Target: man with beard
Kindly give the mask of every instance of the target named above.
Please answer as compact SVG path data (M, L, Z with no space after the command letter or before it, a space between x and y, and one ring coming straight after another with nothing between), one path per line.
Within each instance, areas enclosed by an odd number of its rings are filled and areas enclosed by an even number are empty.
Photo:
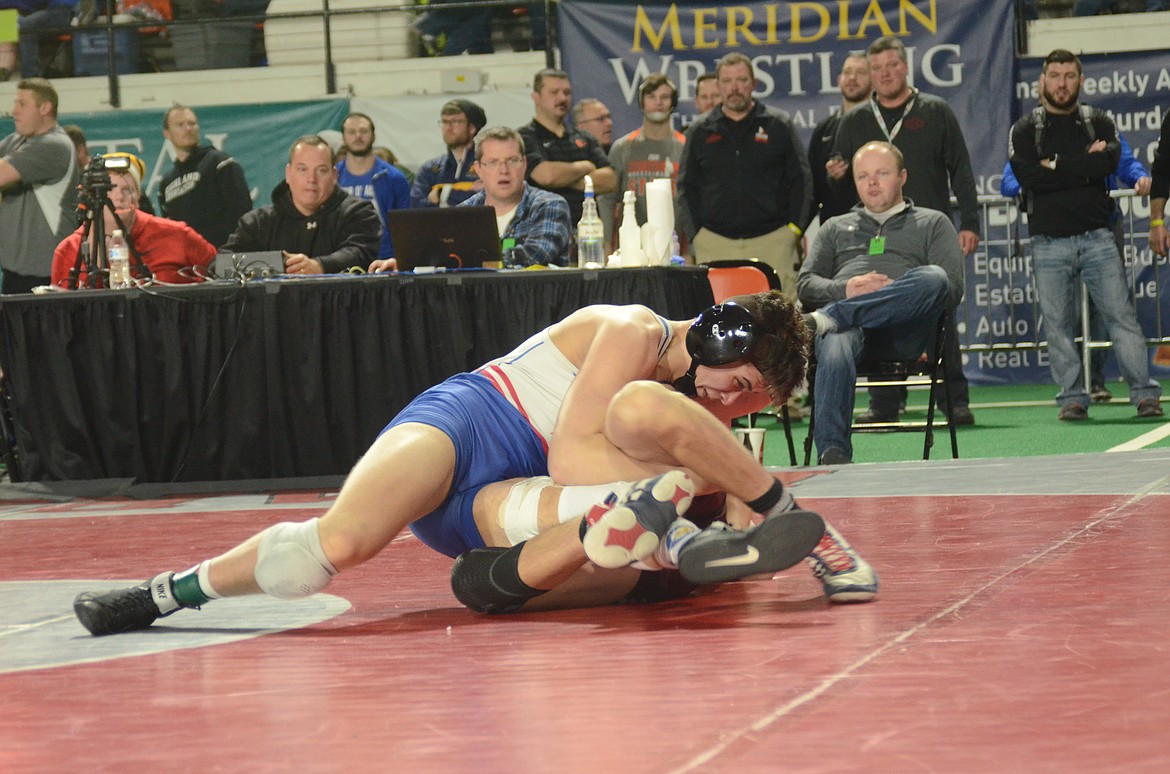
M827 167L830 161L839 158L832 155L836 133L843 116L854 108L866 102L872 90L868 61L864 52L857 51L847 54L836 82L842 94L842 104L840 110L831 114L814 128L808 149L808 157L814 184L814 200L809 220L819 215L821 225L830 218L847 213L856 201L850 193L839 187L829 186Z
M410 190L410 204L413 208L456 206L482 189L483 185L474 169L474 143L477 133L486 125L486 113L476 103L463 99L454 99L444 104L440 111L440 124L442 136L447 149L445 153L424 163L420 168Z
M1060 389L1057 398L1060 421L1087 420L1090 401L1074 339L1079 318L1077 282L1081 280L1107 325L1117 359L1139 417L1161 417L1160 386L1150 378L1146 343L1130 301L1125 274L1109 224L1114 206L1104 181L1116 169L1120 155L1120 143L1114 122L1103 111L1077 103L1084 75L1077 55L1057 48L1045 58L1041 78L1042 105L1012 126L1009 148L1011 165L1025 191L1033 256L1033 274L1047 338L1051 374Z
M200 127L195 113L188 107L176 104L165 113L163 123L163 135L174 147L175 163L160 183L158 196L160 211L164 217L185 222L212 244L218 247L223 244L235 228L240 217L252 208L252 200L243 170L233 157L207 144L201 144Z
M639 87L639 102L644 117L640 127L617 140L610 151L609 158L617 174L617 192L615 196L619 204L626 189L636 193L636 212L639 226L647 221L646 198L646 185L651 179L670 178L673 186L684 149L685 137L672 128L671 117L678 103L678 91L673 82L664 74L656 73L647 77ZM619 205L615 216L615 229L621 225L623 210Z
M605 153L595 138L564 123L571 106L571 87L567 72L550 68L539 71L535 76L532 95L535 111L535 119L518 130L523 140L527 155L527 182L564 197L569 206L571 222L576 225L581 218L584 196L584 178L590 175L596 195L615 191L616 175Z
M294 142L290 149L284 182L277 185L272 192L272 205L255 209L241 217L238 226L220 250L231 253L280 250L284 253L285 272L289 274L311 274L336 273L355 268L365 270L376 257L381 229L379 218L370 202L353 196L338 187L333 151L328 143L318 135L305 135Z
M834 140L833 155L840 157L826 164L830 187L842 191L851 202L859 201L848 164L858 149L868 142L886 140L897 146L904 156L908 179L905 192L915 205L951 214L950 193L953 188L960 210L959 241L965 255L973 253L979 244L980 213L968 149L957 118L943 99L920 92L909 84L908 57L903 43L893 35L879 38L867 50L873 93L867 107L855 109L842 117ZM948 326L946 344L946 372L955 406L942 406L952 424L971 425L975 420L969 408L968 384L962 369L956 326ZM873 388L869 410L858 417L859 422L894 422L906 395L897 388Z
M794 298L795 279L801 262L801 224L808 222L812 196L812 181L805 154L790 119L752 99L756 79L750 59L735 51L723 57L716 66L722 104L697 120L688 130L678 181L680 217L699 263L718 259L755 258L772 265L780 278L783 292Z
M378 257L385 258L393 256L393 246L385 218L385 212L395 209L407 209L410 205L410 186L404 174L374 153L375 129L372 119L367 114L354 112L343 121L342 130L343 141L347 149L347 156L337 164L337 184L340 189L356 197L373 203L381 223L381 240Z

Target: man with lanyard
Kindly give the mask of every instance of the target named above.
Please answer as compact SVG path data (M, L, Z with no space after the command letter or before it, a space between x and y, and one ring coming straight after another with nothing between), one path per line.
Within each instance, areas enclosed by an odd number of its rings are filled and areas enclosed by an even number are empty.
M979 244L979 206L968 150L957 118L943 99L919 91L910 85L908 59L903 43L891 35L871 43L867 51L874 92L867 105L855 108L841 118L832 154L840 157L828 163L829 187L843 188L854 202L858 201L848 163L859 148L871 141L889 141L903 153L908 178L904 194L915 204L951 215L950 194L953 189L960 209L959 242L965 256L974 252ZM955 325L948 327L946 344L948 376L955 405L943 407L952 423L962 425L975 423L969 407L968 384L962 369ZM884 422L896 419L902 397L896 388L871 389L871 409L857 418L859 422Z

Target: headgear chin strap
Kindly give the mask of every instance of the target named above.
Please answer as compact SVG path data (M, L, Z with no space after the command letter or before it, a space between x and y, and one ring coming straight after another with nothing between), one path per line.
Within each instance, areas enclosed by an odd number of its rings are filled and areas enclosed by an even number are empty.
M747 359L757 342L760 332L759 327L747 309L733 302L726 302L711 307L700 314L688 330L685 341L691 361L688 371L673 383L673 387L680 392L689 396L696 396L695 377L699 365L711 367L726 365Z

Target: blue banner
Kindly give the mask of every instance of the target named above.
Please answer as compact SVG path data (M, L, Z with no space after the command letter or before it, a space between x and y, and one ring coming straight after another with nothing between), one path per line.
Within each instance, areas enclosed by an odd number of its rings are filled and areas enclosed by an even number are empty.
M815 125L841 106L836 79L846 54L863 48L882 35L897 35L908 49L912 82L925 92L947 99L964 130L980 194L999 184L995 160L1001 157L1011 123L1014 52L1013 0L835 0L831 2L748 2L735 4L688 2L627 3L598 0L562 0L558 14L563 65L573 81L575 98L601 98L615 117L615 138L637 127L642 121L636 98L638 83L651 72L665 72L680 88L679 124L692 120L695 79L729 51L740 51L752 59L758 82L756 98L789 114L806 143Z

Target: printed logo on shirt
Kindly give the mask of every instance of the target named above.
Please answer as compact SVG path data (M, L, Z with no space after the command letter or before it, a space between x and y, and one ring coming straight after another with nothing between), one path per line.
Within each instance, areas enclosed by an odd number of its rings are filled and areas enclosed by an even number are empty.
M172 181L165 189L165 197L168 203L172 203L179 198L193 190L197 186L201 179L201 174L198 170L184 174Z
M705 144L712 144L723 141L724 137L717 133L713 133L708 135L705 141Z
M909 131L919 131L925 128L926 124L925 120L919 116L915 116L908 119L904 122L904 127Z
M765 131L763 127L759 127L753 139L755 142L762 143L766 144L769 140L769 136Z
M574 141L577 148L584 148L587 146L587 142L584 139L578 138Z
M306 230L311 230L316 229L318 225L316 221L310 221L306 223Z

